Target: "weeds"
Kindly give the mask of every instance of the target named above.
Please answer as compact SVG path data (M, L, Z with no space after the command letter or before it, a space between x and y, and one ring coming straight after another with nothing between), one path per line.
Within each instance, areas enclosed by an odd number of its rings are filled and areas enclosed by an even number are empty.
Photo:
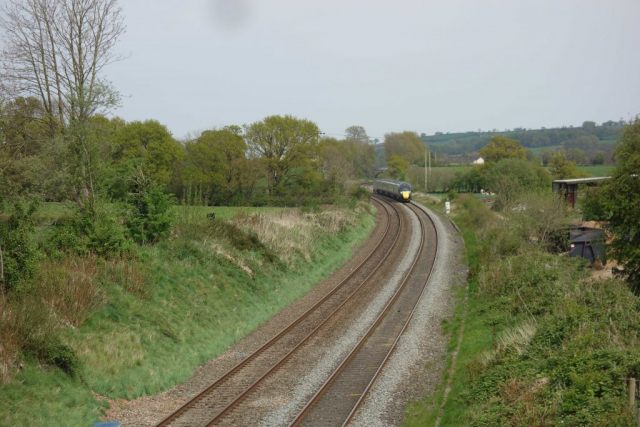
M570 219L564 206L550 195L531 194L519 197L514 204L520 208L495 214L474 199L461 197L457 204L459 214L455 219L463 230L471 263L469 313L450 397L446 403L441 425L493 426L498 425L526 426L531 425L633 425L633 417L625 408L626 385L623 379L640 375L639 335L640 313L638 300L623 282L618 280L598 281L590 280L586 263L576 259L549 253L558 247L553 231L566 225ZM426 407L419 411L430 417L421 424L433 424L433 411Z
M80 327L90 313L105 302L105 296L97 279L98 273L98 259L96 255L89 255L85 256L68 257L56 262L47 260L41 264L42 277L36 285L37 295L50 310L52 314L64 325L75 327Z

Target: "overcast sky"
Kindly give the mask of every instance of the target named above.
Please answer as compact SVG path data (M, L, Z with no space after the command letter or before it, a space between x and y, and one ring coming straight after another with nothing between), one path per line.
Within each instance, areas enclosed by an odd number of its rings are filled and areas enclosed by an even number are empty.
M569 125L579 125L586 120L628 119L640 112L640 0L313 0L121 0L127 29L116 49L129 57L104 71L123 96L122 107L113 112L127 120L159 119L176 137L223 125L252 123L272 114L289 114L316 122L324 133L340 135L350 125L363 125L371 137L383 137L387 132L411 130L425 133Z

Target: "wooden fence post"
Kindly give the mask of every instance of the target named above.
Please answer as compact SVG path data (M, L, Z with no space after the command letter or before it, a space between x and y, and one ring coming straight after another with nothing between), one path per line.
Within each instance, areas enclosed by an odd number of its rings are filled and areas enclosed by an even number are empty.
M636 386L636 379L634 378L629 378L628 388L629 404L629 410L634 412L634 414L636 410L635 406Z

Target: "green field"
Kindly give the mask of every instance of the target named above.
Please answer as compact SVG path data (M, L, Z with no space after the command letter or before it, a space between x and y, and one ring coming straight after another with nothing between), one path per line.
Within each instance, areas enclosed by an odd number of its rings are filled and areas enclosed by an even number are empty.
M577 166L578 170L584 171L590 174L595 177L611 176L616 166L610 165L599 165L597 166Z

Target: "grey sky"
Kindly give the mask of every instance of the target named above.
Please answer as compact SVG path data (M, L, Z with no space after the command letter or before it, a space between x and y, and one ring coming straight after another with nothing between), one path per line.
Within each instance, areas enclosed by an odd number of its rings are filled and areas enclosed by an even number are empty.
M123 96L122 107L113 112L127 120L158 119L180 138L187 133L222 125L250 123L273 114L290 114L315 121L326 134L342 134L349 125L363 125L371 136L382 137L387 132L409 130L425 133L568 125L579 125L585 120L626 119L640 112L640 0L401 0L391 1L369 0L138 0L121 0L128 29L117 49L131 57L106 69L106 74Z

